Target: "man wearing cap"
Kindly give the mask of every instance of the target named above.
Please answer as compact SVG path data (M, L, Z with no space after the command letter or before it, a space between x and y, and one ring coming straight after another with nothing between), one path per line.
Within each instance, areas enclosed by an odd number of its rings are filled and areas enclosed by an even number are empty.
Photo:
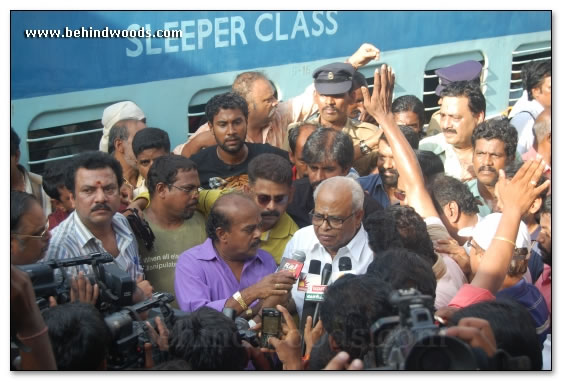
M314 96L319 112L319 116L313 119L324 127L332 128L350 135L354 144L354 157L353 168L362 176L368 175L372 163L376 159L381 131L377 126L369 123L356 121L349 118L348 111L349 106L355 103L355 96L353 88L353 77L356 69L350 63L332 63L316 69L313 75L315 90Z
M314 89L312 85L308 86L302 94L280 103L275 95L276 90L269 79L263 74L259 72L243 72L236 77L232 85L232 91L242 96L247 102L249 106L248 127L246 142L253 143L265 143L289 151L288 137L288 124L295 122L304 121L310 117L317 111L313 96ZM173 152L189 157L204 148L215 144L209 123L205 123L189 138L187 142L176 147ZM379 59L379 50L371 44L364 43L348 60L356 68L361 67L373 59Z
M473 149L471 139L473 131L478 124L484 121L486 105L485 98L479 87L476 83L468 81L451 82L441 91L442 101L440 112L440 126L443 133L423 139L419 145L419 149L433 152L440 157L444 165L445 174L464 181L472 180L475 176L472 163L473 157Z
M520 221L513 254L507 274L500 288L495 297L515 300L526 307L535 323L538 337L542 345L550 329L550 318L548 308L544 298L537 288L532 284L528 283L524 278L531 252L531 239L525 224ZM501 213L493 213L482 219L475 227L465 228L458 233L462 236L472 237L469 243L471 247L469 254L471 267L473 274L477 272L482 258L493 239L499 238L496 234L502 215Z
M102 118L102 123L104 127L103 134L100 144L100 151L106 152L115 157L120 164L123 170L123 181L126 186L130 199L132 199L140 193L144 184L144 179L139 174L136 163L136 159L132 149L132 142L135 135L138 131L146 127L146 118L143 112L134 102L128 101L124 101L109 106L104 110Z
M457 64L435 70L435 74L438 76L439 84L435 90L435 94L440 98L437 105L441 105L442 100L441 93L446 85L452 82L465 80L479 82L482 69L482 65L478 61L469 60ZM441 133L440 124L440 110L437 110L432 116L426 131L426 135L427 137Z

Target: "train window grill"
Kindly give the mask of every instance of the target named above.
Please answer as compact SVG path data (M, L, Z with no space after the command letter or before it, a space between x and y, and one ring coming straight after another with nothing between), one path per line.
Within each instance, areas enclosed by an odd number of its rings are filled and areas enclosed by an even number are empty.
M213 96L230 91L232 87L228 86L209 89L203 89L194 94L189 103L187 114L188 129L187 138L188 138L203 124L207 122L207 119L205 115L205 108L206 104Z
M512 63L510 87L509 102L509 106L513 106L522 95L523 91L523 86L521 76L522 67L527 63L534 61L551 60L551 42L549 41L544 42L519 46L516 50L512 52Z
M486 76L487 68L483 55L479 53L480 58L473 56L474 57L469 56L446 61L444 61L445 63L437 67L429 67L425 70L423 78L424 82L423 93L423 101L425 113L425 119L426 123L423 127L426 129L434 113L441 108L438 103L440 98L435 94L435 90L439 83L439 79L435 72L438 69L471 59L479 62L482 66L481 81L480 85L483 92L485 92L486 86ZM473 51L472 55L476 55ZM435 57L432 61L437 59Z
M53 127L29 131L27 140L29 156L29 165L30 171L39 174L43 173L46 164L53 161L68 160L75 155L86 151L99 150L99 142L102 136L103 127L100 120L94 120L78 123Z
M204 89L197 92L192 98L188 107L187 120L188 118L188 130L187 139L203 124L207 122L207 118L205 115L205 107L207 102L214 96L223 93L231 91L231 86L223 87L211 89ZM275 83L270 80L270 82L274 88L274 96L278 99L278 89Z

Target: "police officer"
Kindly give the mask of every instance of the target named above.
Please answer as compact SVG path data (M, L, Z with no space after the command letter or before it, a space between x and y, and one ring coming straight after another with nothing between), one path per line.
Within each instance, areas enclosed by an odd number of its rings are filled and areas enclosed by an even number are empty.
M329 127L350 134L354 144L354 159L353 168L361 175L367 175L376 164L378 144L382 131L379 127L369 123L350 119L348 115L348 107L355 102L355 93L352 85L352 81L355 70L351 64L338 62L329 64L316 69L313 74L315 90L314 98L320 113L309 120L317 122L324 127Z

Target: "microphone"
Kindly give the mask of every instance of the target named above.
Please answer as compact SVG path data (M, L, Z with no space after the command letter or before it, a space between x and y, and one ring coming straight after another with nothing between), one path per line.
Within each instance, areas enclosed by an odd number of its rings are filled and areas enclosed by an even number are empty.
M284 270L288 270L292 272L294 277L298 279L305 262L306 256L305 252L300 250L296 250L296 251L282 258L276 272L279 272ZM320 268L320 261L319 263L319 270Z
M351 258L347 256L344 256L339 259L338 268L339 266L339 271L337 276L335 280L345 275L346 274L350 274L352 270L352 263Z
M320 283L321 263L319 260L311 260L309 264L309 269L305 279L304 281L303 279L304 285L300 287L298 286L298 290L302 290L306 292L309 289L308 286L313 285L317 285ZM305 293L300 323L300 333L303 335L307 316L314 316L316 304L316 300L312 300L308 299L308 293ZM305 348L305 344L303 340L302 345L302 354L304 354Z
M328 283L331 277L332 273L332 265L327 263L328 264L325 264L322 271L321 280L321 285L325 286L329 284ZM318 321L319 317L320 310L320 306L321 302L317 302L316 305L313 317L312 327L314 327ZM324 298L324 289L323 291L323 300Z

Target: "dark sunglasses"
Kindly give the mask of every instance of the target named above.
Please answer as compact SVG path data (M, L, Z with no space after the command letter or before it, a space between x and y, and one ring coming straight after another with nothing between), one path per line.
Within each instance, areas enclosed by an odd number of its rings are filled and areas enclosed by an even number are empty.
M288 195L277 195L273 196L269 195L259 194L257 196L257 200L260 205L266 205L270 203L273 200L275 204L282 204L286 203L288 199Z

